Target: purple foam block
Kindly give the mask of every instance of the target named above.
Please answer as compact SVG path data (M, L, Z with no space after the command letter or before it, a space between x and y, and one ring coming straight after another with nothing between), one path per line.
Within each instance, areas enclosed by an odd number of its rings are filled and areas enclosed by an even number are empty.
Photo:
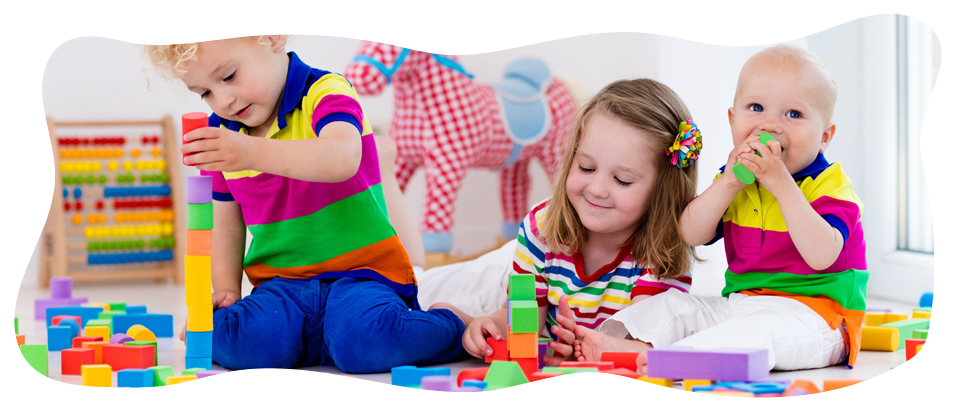
M74 306L78 306L83 303L87 303L88 299L85 297L76 298L70 297L72 298L50 298L36 299L34 303L35 315L35 319L40 320L45 319L46 309L51 308L58 308Z
M866 307L865 312L883 312L887 313L891 312L891 309L887 308L867 308Z
M62 299L67 298L71 298L72 292L72 287L73 283L72 278L66 277L52 277L50 281L51 298L58 298Z
M543 356L549 354L548 342L538 342L538 370L542 369L546 366L543 360Z
M482 388L471 386L464 386L466 387L457 388L452 391L454 392L482 392L483 390Z
M421 389L427 390L448 392L453 391L456 389L454 384L453 384L450 376L438 375L440 376L426 376L421 378Z
M186 199L188 204L197 204L212 203L212 176L187 176L186 193L187 191Z
M680 379L702 379L722 381L751 381L763 379L769 376L768 356L768 349L745 348L735 349L717 349L705 350L686 347L671 346L671 347L650 349L647 353L647 376L657 378Z
M124 343L136 340L123 333L116 333L110 338L109 342L112 344L126 344Z
M198 371L196 374L197 379L215 375L228 372L229 371L220 369L218 370L210 370Z

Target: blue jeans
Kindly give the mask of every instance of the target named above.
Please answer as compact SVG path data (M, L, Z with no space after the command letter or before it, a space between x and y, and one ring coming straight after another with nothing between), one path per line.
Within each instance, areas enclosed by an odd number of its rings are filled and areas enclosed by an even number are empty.
M276 277L257 286L249 296L226 308L216 310L213 314L213 360L228 369L275 368L291 368L315 365L333 365L348 373L373 373L388 372L395 366L440 363L466 357L461 343L465 325L452 311L441 309L426 311L410 310L399 294L388 286L377 281L357 278L343 278L336 280L302 279L293 280Z

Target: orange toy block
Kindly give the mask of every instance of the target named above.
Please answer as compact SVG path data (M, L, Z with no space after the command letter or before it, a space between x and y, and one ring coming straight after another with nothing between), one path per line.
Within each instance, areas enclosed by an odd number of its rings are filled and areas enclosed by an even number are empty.
M186 256L211 256L211 239L212 230L186 230Z
M130 346L115 344L110 344L102 347L102 363L110 365L113 371L118 371L126 369L145 369L151 367L156 366L155 361L156 357L155 352L156 347L151 345L135 346Z
M139 324L131 326L125 334L137 341L141 341L156 342L156 337L154 333L147 328Z
M507 339L496 340L493 338L488 338L487 343L491 348L494 353L490 356L486 356L485 361L489 363L493 361L509 361L508 350L508 343Z
M803 395L810 394L819 393L820 391L816 385L812 381L804 380L800 380L796 379L782 395L783 397L790 396Z
M517 362L526 377L530 376L530 375L539 371L538 366L538 360L535 356L535 358L512 358L511 361Z
M81 365L82 386L108 387L112 386L111 371L109 365Z
M544 379L564 375L560 372L536 372L527 376L529 382L533 382Z
M564 361L560 363L559 367L576 368L596 368L600 371L605 371L609 370L616 369L614 362L605 361L595 362L569 361Z
M86 365L93 365L95 360L95 350L88 348L69 348L61 351L61 375L82 375L82 371L81 366Z
M484 367L482 368L476 368L463 370L458 374L457 379L457 386L461 387L464 380L478 380L483 381L490 367Z
M102 364L102 347L111 344L107 341L96 341L94 342L82 342L82 348L89 348L94 350L94 364Z
M600 361L603 362L613 362L616 368L625 368L633 371L637 371L637 356L640 354L636 352L605 352L601 354Z
M925 339L906 339L905 342L906 361L910 360L917 352L919 347L925 343Z
M538 333L512 333L509 329L508 334L508 345L509 357L513 360L516 358L532 358L536 359L538 356Z
M18 346L21 346L25 344L25 335L16 335Z
M198 378L194 375L184 375L180 376L171 376L167 377L166 382L166 386L177 384L188 381L192 381Z
M853 385L864 381L862 380L824 380L823 383L823 391L829 391L842 388Z
M643 376L635 372L635 371L624 368L613 368L615 369L601 370L597 369L600 373L604 373L617 375L639 380ZM563 364L568 362L562 362L561 367L565 366ZM590 363L588 362L580 362L583 363ZM593 367L591 366L585 366L588 367Z

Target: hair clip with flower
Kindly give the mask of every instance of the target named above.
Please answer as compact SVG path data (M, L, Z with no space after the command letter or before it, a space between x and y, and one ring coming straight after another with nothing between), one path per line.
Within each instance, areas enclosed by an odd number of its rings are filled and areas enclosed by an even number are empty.
M666 155L671 157L671 164L680 168L684 168L694 163L698 158L702 148L702 136L698 127L691 119L687 121L681 121L679 127L679 131L672 145L666 149Z

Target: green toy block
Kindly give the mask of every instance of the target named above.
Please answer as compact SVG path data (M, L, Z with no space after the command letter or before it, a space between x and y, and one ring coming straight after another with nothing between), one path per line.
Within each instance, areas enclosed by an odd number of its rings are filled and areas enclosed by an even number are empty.
M912 339L927 339L928 330L926 329L916 329L918 330L913 330Z
M536 295L535 276L531 274L509 274L508 295L508 299L513 300L532 300L536 299Z
M547 373L561 373L565 375L580 372L598 372L598 368L582 367L544 367L540 372Z
M186 369L182 371L181 375L184 376L191 375L195 375L199 372L207 370L203 368L192 368L190 369Z
M904 337L913 336L913 332L916 330L925 330L929 329L930 319L910 319L901 321L883 324L877 327L889 327L898 329L900 337ZM904 349L905 345L905 339L899 339L899 344L896 350Z
M492 361L484 380L487 384L486 391L506 388L529 382L527 378L517 362L511 361Z
M213 207L212 203L205 203L197 204L187 203L187 230L213 230Z
M114 332L112 326L112 319L111 318L107 319L92 319L86 322L85 327L96 326L105 326L109 328L110 333L111 337Z
M123 311L117 310L111 310L109 311L104 311L99 313L98 318L99 319L104 319L111 320L114 315L124 315L126 314L124 310Z
M740 163L736 163L733 168L733 172L737 179L741 182L748 185L754 183L756 179L754 174L747 168ZM759 136L761 144L767 145L769 141L776 140L774 137L766 133L762 133ZM758 152L754 152L757 156L761 156Z
M157 342L153 341L129 341L124 343L127 346L154 346L154 364L158 365L158 349Z
M18 328L18 319L19 318L15 317L15 334L18 335L19 335Z
M912 310L915 312L931 314L932 310L932 308L916 308Z
M154 372L154 377L153 386L166 386L166 379L171 376L175 376L173 372L172 366L159 365L161 366L157 366L146 368Z
M113 311L123 311L125 315L126 302L103 302L110 305L110 309Z
M512 333L539 333L538 320L538 306L536 300L508 300L509 314L509 323Z
M45 376L49 376L48 369L48 354L47 345L21 345L20 350L26 361L38 372Z

